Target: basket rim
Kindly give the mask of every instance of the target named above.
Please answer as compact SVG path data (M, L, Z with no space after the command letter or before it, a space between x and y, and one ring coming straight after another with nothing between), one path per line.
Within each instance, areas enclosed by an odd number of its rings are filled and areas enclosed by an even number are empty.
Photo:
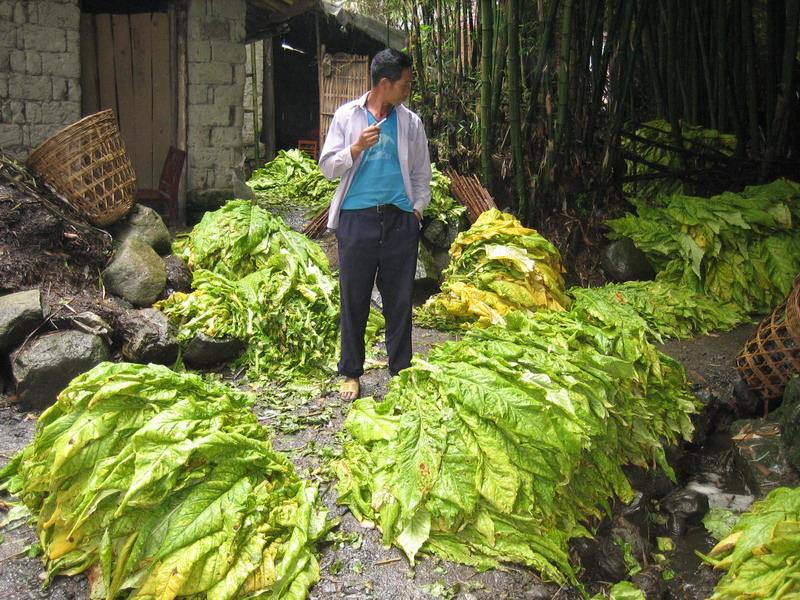
M110 116L114 119L114 112L112 108L108 108L83 117L79 120L65 126L56 132L49 136L31 151L25 163L30 164L36 162L38 155L46 151L49 146L55 139L64 134L68 133L72 130L82 127L89 121L104 119Z

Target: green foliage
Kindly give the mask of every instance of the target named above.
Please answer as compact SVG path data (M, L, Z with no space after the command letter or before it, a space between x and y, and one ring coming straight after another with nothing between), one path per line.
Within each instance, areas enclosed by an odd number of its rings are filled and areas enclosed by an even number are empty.
M688 124L681 124L681 132L685 149L698 154L689 160L688 168L700 169L715 163L714 156L715 152L726 157L733 156L736 149L737 141L736 136ZM621 148L634 154L646 161L678 171L682 169L678 153L662 146L624 138L620 144ZM652 201L662 196L667 196L685 191L681 181L672 177L640 182L630 182L623 185L624 192L646 201ZM673 146L672 130L670 124L661 118L644 123L635 133L639 137L664 145ZM645 175L659 172L652 167L626 159L627 175ZM702 155L710 156L708 161L703 160Z
M451 182L450 179L440 172L435 164L432 164L431 200L425 211L425 217L437 219L449 223L457 223L466 210L466 208L453 198L450 191Z
M674 195L663 200L660 206L652 206L640 200L633 201L637 214L606 221L612 232L611 237L630 237L638 247L644 251L659 271L657 278L706 294L723 302L733 302L746 312L768 312L786 296L800 268L800 229L796 224L800 218L800 184L781 179L765 185L748 187L740 194L728 192L709 198Z
M714 539L721 540L727 537L733 529L739 517L736 513L726 509L717 507L713 507L707 512L702 521L705 528Z
M697 335L704 335L715 330L728 330L745 321L746 317L738 307L731 303L722 303L703 295L674 284L662 281L631 281L620 284L611 284L598 288L570 288L569 293L575 300L571 309L574 314L597 319L612 324L615 319L641 319L641 324L653 339L660 341L664 338L687 338Z
M548 580L576 583L576 573L569 560L567 541L572 537L589 535L582 523L608 512L612 496L627 502L634 494L621 468L626 463L666 466L662 444L689 437L692 427L688 416L696 410L680 365L658 352L647 340L647 331L636 322L617 321L612 327L596 319L589 323L565 312L543 311L534 314L518 312L506 314L505 325L470 329L462 341L443 344L399 374L381 403L366 397L355 402L344 424L353 439L344 445L344 458L336 464L339 498L360 520L379 524L385 541L401 547L412 562L421 550L483 569L507 561L533 566Z
M218 211L207 213L188 238L183 255L194 272L193 292L189 294L176 293L156 306L179 325L179 341L187 342L199 332L215 337L230 336L247 342L247 349L239 361L248 367L251 378L267 377L279 380L293 380L326 370L335 353L338 333L338 284L331 274L327 259L319 246L301 234L290 229L278 218L247 201L237 200L228 203Z
M279 150L275 159L265 164L263 168L254 170L247 183L254 191L258 203L267 206L282 206L291 205L308 207L311 212L317 212L330 202L339 180L330 181L325 178L315 161L298 149Z
M267 433L249 410L250 398L228 386L207 382L192 374L178 374L163 366L103 363L75 379L39 419L34 440L0 472L4 488L20 497L33 516L50 578L60 574L73 575L93 568L92 597L113 598L132 596L156 600L182 597L215 600L251 597L261 593L271 598L303 599L320 575L314 552L315 543L326 531L326 510L318 504L316 488L299 479L287 458L273 450Z
M609 600L646 600L646 597L642 591L633 583L626 581L622 581L613 585L608 592L608 596L601 594L594 595L591 600L604 600L606 597Z
M503 324L506 313L516 309L533 311L542 308L565 309L570 301L564 290L560 255L554 246L535 231L524 227L511 215L493 209L482 213L469 230L460 234L452 244L449 253L452 261L444 273L445 280L440 293L430 298L416 314L418 324L444 328L456 328L477 322L482 325Z
M763 500L754 504L751 511L742 515L729 535L713 548L705 559L719 569L726 569L727 572L717 585L712 600L730 600L794 598L800 596L800 581L798 577L797 566L800 559L800 489L779 488L774 490Z

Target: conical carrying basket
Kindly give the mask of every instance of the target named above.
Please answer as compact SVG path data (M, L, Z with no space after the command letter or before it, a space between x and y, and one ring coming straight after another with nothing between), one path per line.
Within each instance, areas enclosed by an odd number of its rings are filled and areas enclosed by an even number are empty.
M28 157L26 165L44 179L93 225L106 226L116 222L129 211L133 203L136 186L135 173L122 141L112 108L88 116L66 127L43 142Z
M791 377L800 371L800 276L794 281L794 287L785 302L780 305L760 323L755 337L746 343L736 359L736 364L739 374L751 390L767 401L782 397L786 385Z

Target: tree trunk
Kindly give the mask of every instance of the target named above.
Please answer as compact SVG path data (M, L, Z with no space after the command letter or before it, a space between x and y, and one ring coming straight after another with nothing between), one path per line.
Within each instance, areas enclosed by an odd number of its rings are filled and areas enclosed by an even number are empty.
M492 52L493 32L493 0L480 0L481 33L481 70L480 123L481 171L484 186L491 191L493 179L491 156L492 155L491 91Z
M510 9L504 7L505 2L501 0L498 4L496 27L497 32L492 79L491 120L493 125L499 122L500 118L500 110L508 42L507 29L507 21L504 12ZM494 136L494 131L490 135Z
M566 137L568 103L569 95L569 80L570 76L569 67L571 44L572 12L573 0L564 0L562 12L559 48L558 87L558 106L556 124L555 141L557 149Z
M797 50L797 41L800 16L800 0L785 0L786 11L783 60L781 81L775 107L774 118L770 128L770 133L766 150L765 160L762 164L762 177L768 177L772 168L772 162L777 158L782 158L785 153L785 143L795 94L794 75Z
M520 87L521 76L519 55L520 51L519 38L519 24L518 17L519 11L518 0L509 0L507 11L508 52L508 77L510 132L514 178L515 201L520 215L527 215L530 209L526 206L525 179L522 149L521 126L521 107L522 99Z
M524 127L526 131L530 129L535 118L538 105L538 98L541 87L542 76L549 52L551 48L552 36L559 4L559 0L550 0L547 10L547 14L542 24L543 29L540 41L539 51L536 63L532 71L528 76L530 95L528 111L526 115Z
M714 109L714 100L715 96L711 76L710 64L708 54L706 50L707 46L707 41L704 34L703 23L700 16L697 2L692 2L692 9L694 14L701 59L706 87L706 104L708 107L709 118L712 130L718 128L716 111Z

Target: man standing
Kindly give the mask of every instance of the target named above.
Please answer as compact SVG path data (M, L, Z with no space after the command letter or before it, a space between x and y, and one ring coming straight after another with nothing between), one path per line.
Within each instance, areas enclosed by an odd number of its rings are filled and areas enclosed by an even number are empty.
M410 95L412 60L402 52L386 48L373 58L370 69L372 88L359 99L344 104L335 113L322 150L319 162L322 173L329 179L342 177L330 207L328 227L336 230L340 268L341 330L341 358L337 369L344 378L340 392L341 399L350 400L359 397L365 355L364 338L373 284L377 284L383 302L390 373L392 377L410 364L412 291L417 258L420 224L423 212L430 200L431 169L427 139L421 119L401 103Z

